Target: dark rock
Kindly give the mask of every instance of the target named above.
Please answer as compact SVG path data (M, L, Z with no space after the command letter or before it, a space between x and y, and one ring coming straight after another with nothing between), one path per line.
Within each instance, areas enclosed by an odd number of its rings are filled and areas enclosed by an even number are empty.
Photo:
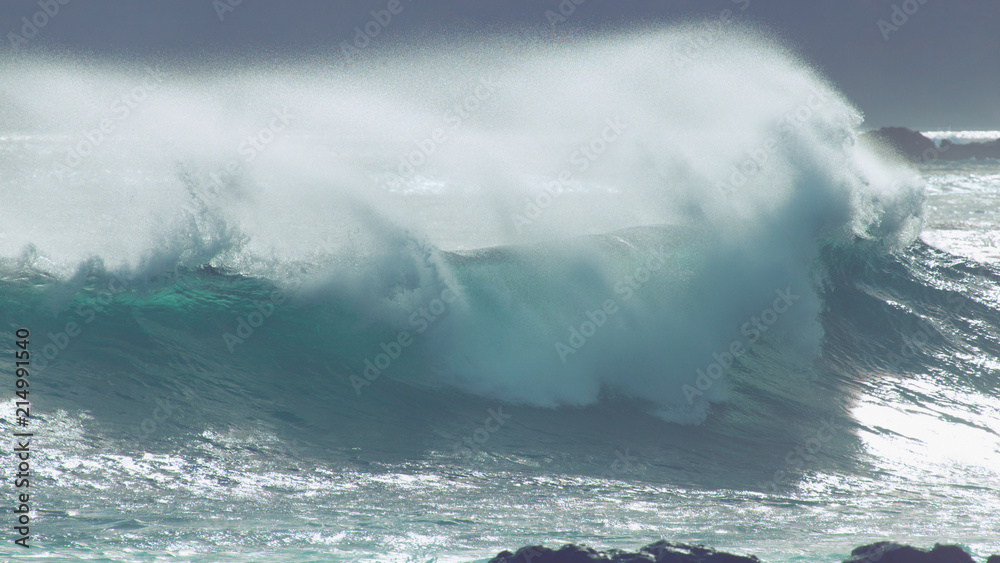
M897 156L915 162L923 160L929 160L938 149L932 140L915 131L902 127L886 127L881 129L864 133L860 137L861 141L869 145L877 151L889 156Z
M949 142L946 146L942 140L942 146L939 150L941 158L949 160L983 159L996 158L1000 158L1000 140L979 143L955 144Z
M1000 159L1000 139L986 142L976 142L964 144L956 144L944 139L938 148L933 141L920 133L903 127L887 127L874 131L865 132L860 135L860 142L887 156L899 157L914 162L924 162L934 160Z
M761 563L757 556L742 556L718 551L699 545L676 544L662 540L642 548L637 552L626 552L615 550L601 552L585 547L568 544L556 550L539 546L522 547L515 554L505 550L492 559L489 563ZM845 563L975 563L970 555L957 545L946 545L936 544L930 551L890 542L880 542L855 548ZM1000 563L1000 556L994 555L985 563Z
M583 547L567 544L558 550L537 546L521 547L515 554L508 551L500 552L490 563L589 563L602 561L606 562L610 560L606 554L598 552L590 548Z
M987 563L1000 563L1000 555L992 555L987 559Z
M649 553L656 563L760 563L755 556L745 557L717 551L701 546L693 546L685 544L673 544L662 540L641 549L640 553Z
M684 544L673 544L662 540L643 548L637 553L614 550L599 552L589 548L568 544L558 550L537 546L523 547L513 554L506 550L497 555L490 563L761 563L756 557L745 557L717 551L701 546L692 546Z
M973 558L960 547L956 545L949 545L935 544L934 548L930 551L930 555L934 563L974 563Z
M974 563L972 558L958 546L936 544L932 550L928 551L891 542L880 542L854 549L845 563Z

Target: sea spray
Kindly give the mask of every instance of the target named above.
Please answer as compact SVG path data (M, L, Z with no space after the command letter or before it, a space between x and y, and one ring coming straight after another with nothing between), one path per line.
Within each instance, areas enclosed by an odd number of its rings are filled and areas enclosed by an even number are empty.
M373 382L449 388L513 403L539 406L592 405L605 394L640 399L664 419L697 424L729 396L729 385L721 382L694 397L683 388L740 334L742 323L767 307L778 289L802 298L769 329L769 340L798 365L819 357L824 332L817 318L823 308L820 241L844 244L870 239L898 249L919 231L922 186L909 174L882 163L853 143L860 114L832 87L784 48L751 29L734 24L683 66L662 63L698 33L697 26L667 31L644 30L540 43L502 37L409 49L372 45L340 66L291 59L262 72L252 64L232 64L222 72L215 63L163 65L163 81L73 170L71 191L29 171L51 168L64 153L59 136L46 137L55 150L33 152L7 181L23 194L0 211L11 255L30 244L38 249L37 267L58 279L71 279L91 257L127 278L150 280L185 267L262 280L266 294L289 294L281 312L244 306L230 313L212 340L237 355L251 335L256 347L304 308L330 309L328 360L355 395ZM42 137L65 129L87 131L117 94L141 86L146 78L143 64L110 65L42 56L1 63L10 105L0 115L7 128ZM664 264L612 313L594 308L619 297L620 280L664 247ZM461 296L431 323L418 310L447 287L462 287ZM602 320L599 333L553 352L570 327L585 327L588 311ZM400 342L415 313L429 324L425 336ZM448 127L456 100L476 99L476 111L464 111L458 127ZM391 182L416 146L422 150L404 182ZM33 218L41 208L51 220L79 228L52 230ZM548 203L524 222L525 201ZM352 330L360 339L346 348L342 339Z

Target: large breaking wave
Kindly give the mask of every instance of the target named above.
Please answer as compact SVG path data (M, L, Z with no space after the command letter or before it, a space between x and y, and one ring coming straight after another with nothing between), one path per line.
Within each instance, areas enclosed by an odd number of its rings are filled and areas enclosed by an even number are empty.
M860 115L836 90L785 49L746 29L707 38L693 30L640 32L550 44L508 40L374 53L368 58L337 67L323 60L270 65L117 65L54 58L2 63L5 192L16 193L0 210L3 233L3 317L44 334L45 371L67 384L53 400L113 413L124 431L134 431L157 396L183 396L205 423L232 424L250 406L267 418L340 436L347 418L374 421L382 433L406 419L398 410L469 401L537 407L591 407L616 404L686 425L725 420L753 435L767 424L766 403L787 399L790 413L837 409L828 375L831 325L825 316L854 314L855 305L831 307L848 279L830 272L846 263L882 268L915 241L921 224L922 183L910 170L877 160L854 142Z

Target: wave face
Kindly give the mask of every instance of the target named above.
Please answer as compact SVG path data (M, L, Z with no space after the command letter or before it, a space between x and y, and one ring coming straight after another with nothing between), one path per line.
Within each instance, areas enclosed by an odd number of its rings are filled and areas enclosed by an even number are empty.
M393 73L361 66L331 72L320 65L230 71L220 78L206 70L182 75L177 68L130 72L49 62L30 77L24 64L7 64L15 114L3 116L8 123L66 123L86 133L51 142L17 167L21 197L5 213L13 248L32 245L18 261L80 290L94 277L121 276L134 286L173 272L205 266L288 293L288 307L327 312L326 319L301 318L326 339L311 339L315 353L337 366L330 377L358 377L378 357L388 378L461 390L514 403L544 406L596 404L604 393L643 400L668 421L704 421L710 403L725 401L728 386L718 373L706 390L680 390L733 344L770 327L740 329L776 301L783 319L772 332L796 359L807 362L820 353L819 240L848 245L864 240L897 247L913 240L920 226L921 185L907 173L878 164L854 146L852 132L860 117L835 91L783 51L746 32L705 45L694 61L674 60L670 55L695 35L652 33L552 46L508 44L451 49L397 55ZM223 358L249 349L234 332L259 295L221 299L205 287L203 295L174 305L195 308L200 300L226 307L209 312L215 337L204 336ZM410 335L415 343L391 370L380 355L382 344ZM103 121L121 137L93 143L87 125ZM72 90L39 95L51 83L76 85ZM642 225L674 225L668 230L622 231ZM138 291L138 309L154 296Z
M884 428L846 414L873 388L894 388L898 408L944 408L934 393L912 394L896 381L924 371L965 391L970 415L948 414L962 428L995 428L985 411L995 388L998 357L997 270L938 251L920 242L924 182L911 170L880 161L854 142L861 115L834 88L781 46L745 28L707 37L694 28L544 44L506 39L403 51L374 50L362 61L332 68L325 60L253 66L103 64L54 58L3 62L0 156L6 200L1 209L0 316L35 335L38 405L63 457L50 475L54 504L90 503L78 495L112 476L125 488L102 494L114 503L162 493L145 470L181 456L211 478L164 487L228 503L242 494L270 498L298 477L264 478L266 461L278 455L293 465L376 472L395 463L482 464L495 470L608 476L703 488L783 492L795 482L774 477L775 460L850 474L880 475L880 462L858 455L864 431L883 436ZM820 419L842 430L820 454L798 457L785 453L814 439ZM98 436L109 473L81 470L92 436ZM635 465L607 460L623 443L641 454ZM66 523L65 542L85 541ZM9 330L2 349L14 349Z

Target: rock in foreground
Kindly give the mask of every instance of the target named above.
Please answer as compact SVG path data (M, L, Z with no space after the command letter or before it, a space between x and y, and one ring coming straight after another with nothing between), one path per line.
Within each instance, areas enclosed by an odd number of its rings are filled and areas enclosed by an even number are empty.
M757 556L743 556L720 552L705 547L670 543L662 540L644 547L637 552L629 552L617 550L597 551L590 548L568 544L556 550L539 546L521 547L515 554L505 550L492 559L489 563L761 563ZM879 542L854 549L845 563L975 563L971 557L957 545L936 545L929 551L889 542ZM1000 563L1000 556L995 555L988 558L987 563Z
M929 551L889 542L879 542L874 544L864 546L854 549L845 563L975 563L971 557L957 545L945 545L937 544Z
M497 555L490 563L645 563L651 562L660 563L761 563L755 556L746 557L734 555L699 546L692 546L684 544L673 544L662 540L642 548L637 553L612 550L601 552L585 547L568 544L557 550L538 546L521 547L516 553L505 551Z

